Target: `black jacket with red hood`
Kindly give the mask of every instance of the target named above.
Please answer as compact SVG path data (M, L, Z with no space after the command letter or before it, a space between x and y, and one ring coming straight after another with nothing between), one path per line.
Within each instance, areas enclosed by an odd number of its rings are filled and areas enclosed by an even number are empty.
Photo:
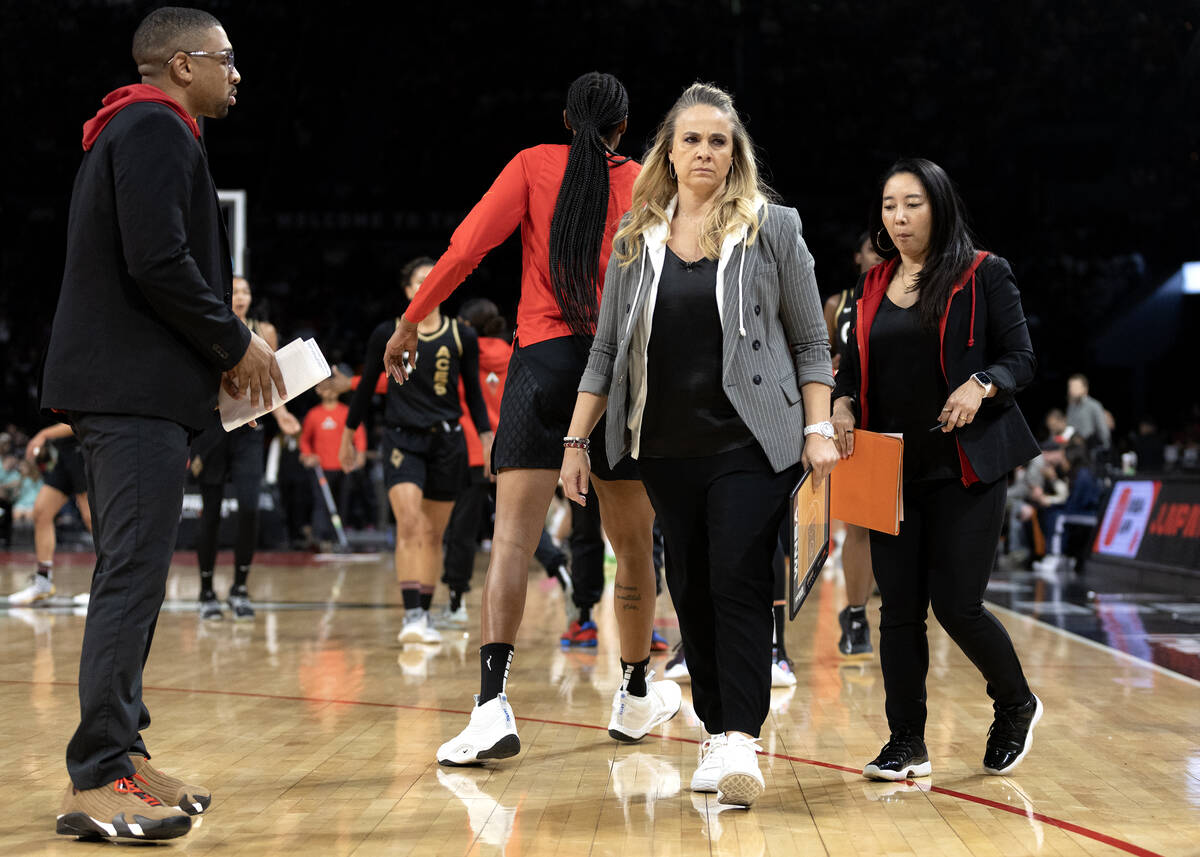
M993 397L985 398L973 422L954 431L964 485L993 482L1038 454L1039 447L1013 397L1033 380L1036 364L1019 295L1008 261L981 251L953 288L940 322L942 368L948 391L955 390L977 372L987 372L997 389ZM875 266L859 279L849 341L836 380L833 399L849 395L857 403L859 427L871 429L867 403L870 329L898 263L898 257ZM931 426L937 415L930 415Z
M72 193L68 226L65 271L42 376L41 407L54 410L164 417L194 429L211 423L221 373L237 364L249 344L249 332L229 307L232 282L230 251L217 197L196 123L183 108L155 87L139 84L119 89L104 98L104 108L84 125L83 156Z

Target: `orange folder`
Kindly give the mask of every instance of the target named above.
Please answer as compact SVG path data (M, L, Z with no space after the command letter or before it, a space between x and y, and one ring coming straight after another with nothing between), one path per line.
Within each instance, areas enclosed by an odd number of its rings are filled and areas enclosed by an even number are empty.
M899 524L903 520L902 489L903 441L901 437L855 429L854 453L848 458L839 460L830 477L830 518L894 535L899 533Z

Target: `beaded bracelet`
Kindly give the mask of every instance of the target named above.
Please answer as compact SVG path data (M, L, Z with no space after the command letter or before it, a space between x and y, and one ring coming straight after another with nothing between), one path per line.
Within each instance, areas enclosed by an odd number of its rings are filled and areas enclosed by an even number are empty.
M590 450L590 437L573 437L567 436L563 438L563 444L564 448L576 448L581 449L586 452Z

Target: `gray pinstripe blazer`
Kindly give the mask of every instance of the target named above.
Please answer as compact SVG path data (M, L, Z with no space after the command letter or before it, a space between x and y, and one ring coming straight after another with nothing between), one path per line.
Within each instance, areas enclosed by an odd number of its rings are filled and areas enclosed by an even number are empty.
M813 260L803 240L799 215L794 209L763 203L765 217L753 246L745 246L745 231L725 237L718 265L716 298L722 323L722 383L730 402L763 448L776 473L800 461L805 421L800 387L813 381L833 388L828 335L813 272ZM610 462L630 454L637 458L645 396L646 354L669 230L665 222L643 233L643 254L625 267L614 259L608 266L597 331L578 390L608 397L606 449ZM666 212L673 215L674 201ZM716 344L697 343L698 348Z

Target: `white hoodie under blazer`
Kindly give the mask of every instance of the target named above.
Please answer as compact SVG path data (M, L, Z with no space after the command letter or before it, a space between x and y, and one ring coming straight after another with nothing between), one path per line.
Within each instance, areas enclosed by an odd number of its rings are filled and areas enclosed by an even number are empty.
M756 241L747 247L748 228L744 225L724 236L717 268L715 298L722 326L722 385L733 406L762 447L776 473L800 461L805 421L800 387L813 381L833 388L833 379L828 334L813 272L813 260L803 240L799 215L794 209L770 204L759 198L757 208L762 218ZM610 463L630 454L637 459L646 397L646 360L656 301L676 199L666 208L668 222L659 222L642 232L642 253L626 266L613 258L608 266L595 339L578 390L608 397L606 450ZM736 289L726 278L736 271ZM713 343L697 343L697 347L713 347Z

